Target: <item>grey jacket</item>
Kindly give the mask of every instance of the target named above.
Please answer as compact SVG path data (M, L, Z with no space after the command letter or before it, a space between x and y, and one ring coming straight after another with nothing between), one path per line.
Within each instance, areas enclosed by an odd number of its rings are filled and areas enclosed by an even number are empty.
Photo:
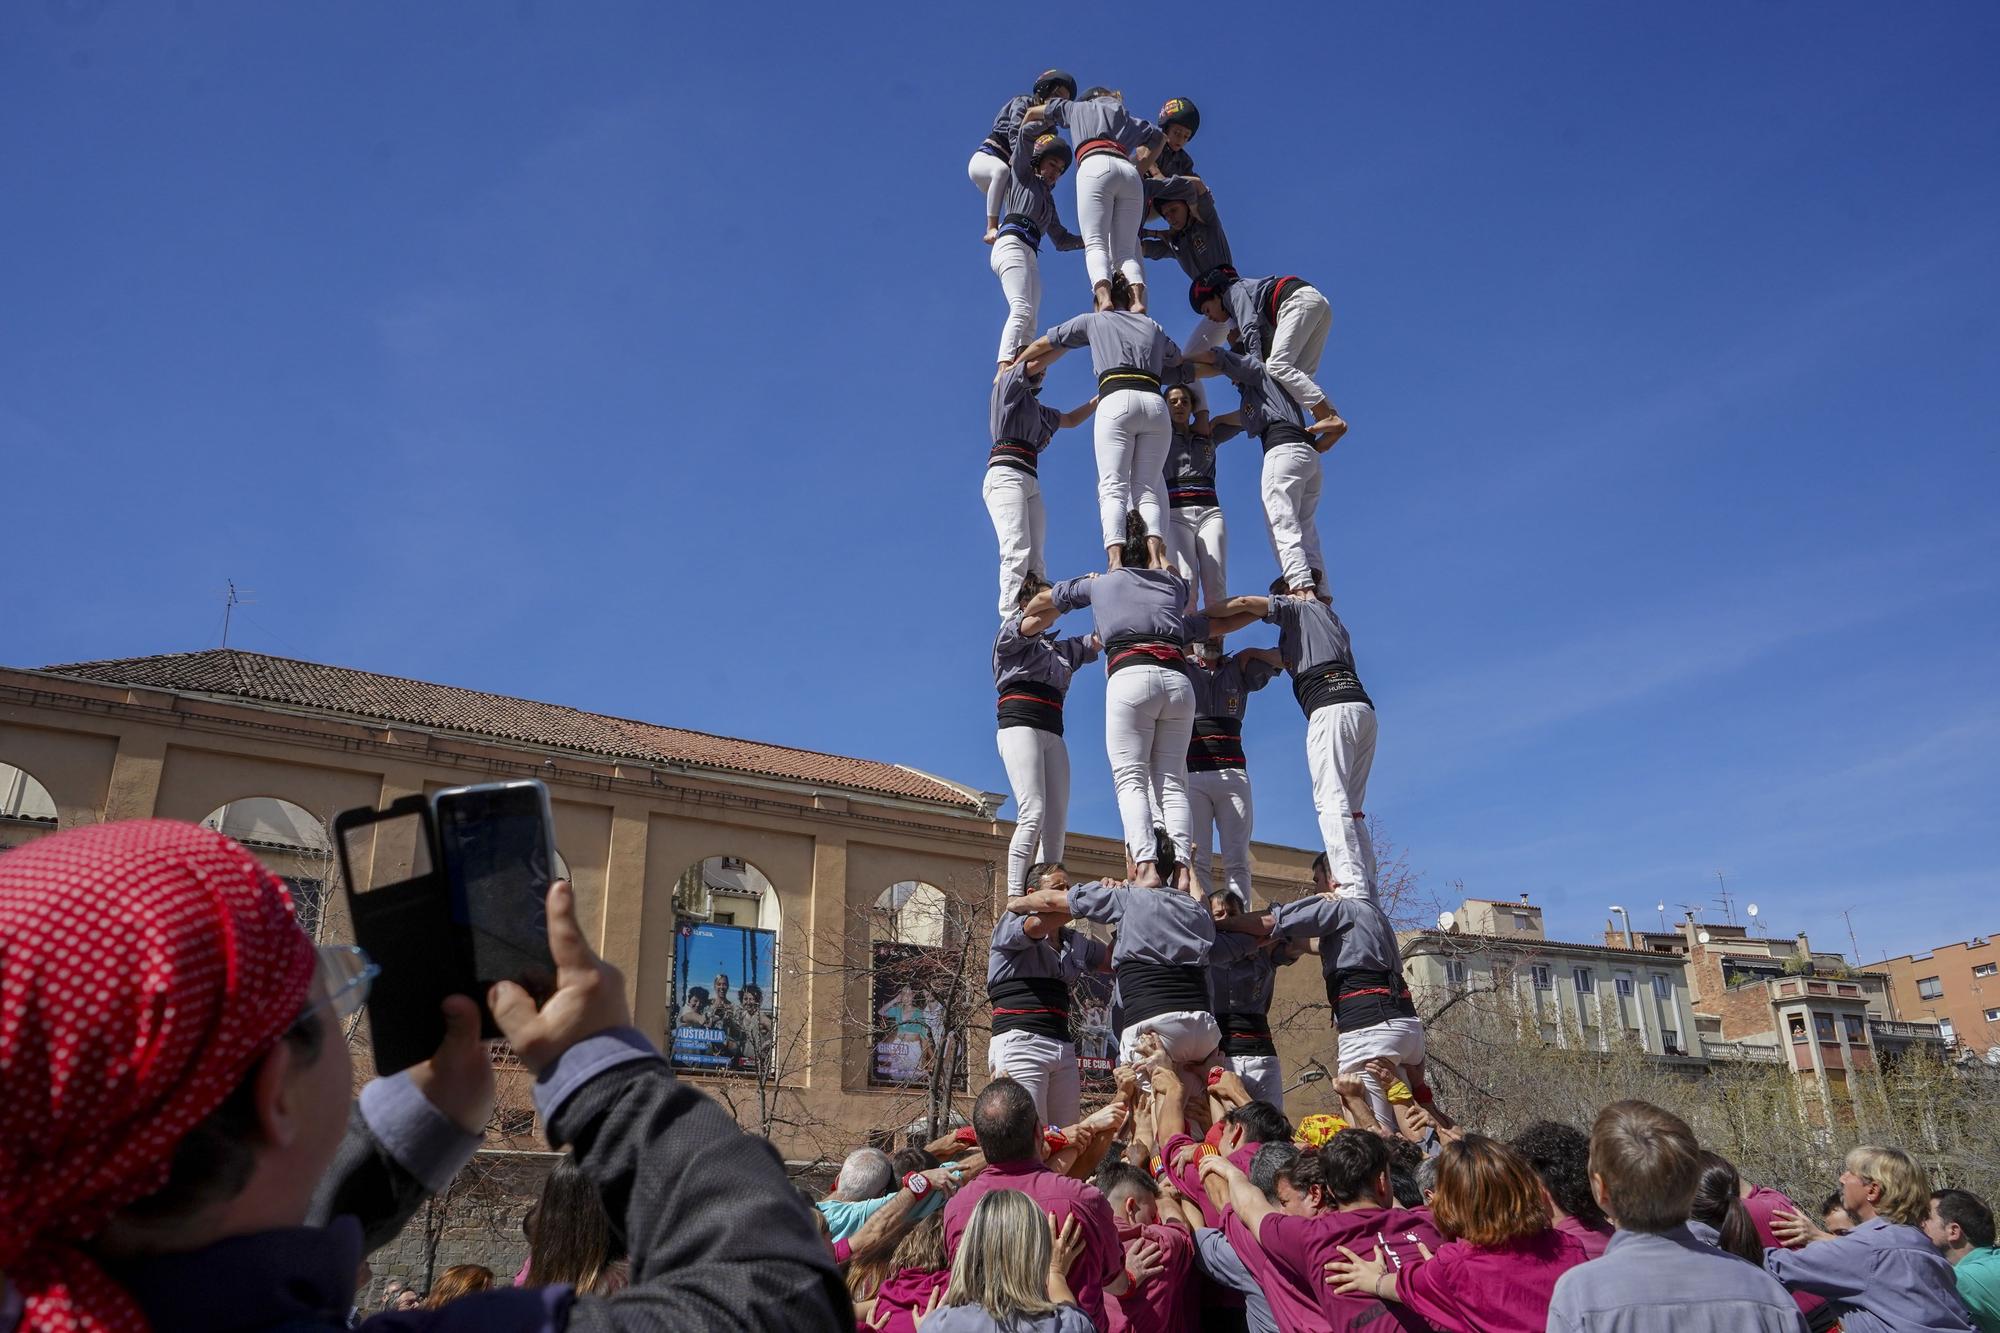
M1165 179L1151 178L1145 184L1145 198L1150 205L1174 200L1189 205L1191 214L1186 226L1179 231L1150 229L1140 231L1141 251L1146 259L1175 259L1190 279L1202 277L1216 267L1233 267L1233 258L1226 233L1221 225L1211 191L1196 188L1192 180L1176 176Z
M1866 1221L1846 1236L1814 1242L1797 1249L1768 1248L1764 1267L1791 1292L1809 1292L1840 1306L1840 1324L1845 1333L1972 1333L1976 1329L1959 1296L1950 1262L1935 1249L1921 1230L1877 1217Z
M1806 1320L1783 1287L1752 1264L1716 1250L1682 1227L1658 1234L1617 1230L1600 1258L1565 1271L1555 1286L1547 1323L1548 1333L1806 1333Z

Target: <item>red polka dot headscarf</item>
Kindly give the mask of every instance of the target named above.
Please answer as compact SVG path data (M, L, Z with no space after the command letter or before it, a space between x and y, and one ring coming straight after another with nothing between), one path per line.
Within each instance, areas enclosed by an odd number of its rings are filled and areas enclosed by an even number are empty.
M160 820L97 825L46 837L0 856L0 1271L25 1299L25 1329L58 1333L143 1333L147 1322L127 1295L79 1248L122 1208L162 1188L178 1141L212 1112L304 1010L312 988L316 950L296 923L286 887L234 841L199 826Z

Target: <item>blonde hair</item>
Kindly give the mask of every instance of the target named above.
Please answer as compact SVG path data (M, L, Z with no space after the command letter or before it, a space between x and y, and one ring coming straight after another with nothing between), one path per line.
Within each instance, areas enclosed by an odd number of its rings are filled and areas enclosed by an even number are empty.
M1033 1199L1017 1190L997 1190L980 1198L969 1217L940 1307L974 1305L1002 1323L1049 1313L1058 1308L1047 1295L1052 1246L1048 1217Z
M1850 1151L1845 1162L1846 1170L1880 1187L1881 1195L1875 1206L1876 1212L1894 1223L1920 1227L1929 1215L1931 1190L1926 1173L1908 1154L1898 1149L1871 1145L1861 1145Z

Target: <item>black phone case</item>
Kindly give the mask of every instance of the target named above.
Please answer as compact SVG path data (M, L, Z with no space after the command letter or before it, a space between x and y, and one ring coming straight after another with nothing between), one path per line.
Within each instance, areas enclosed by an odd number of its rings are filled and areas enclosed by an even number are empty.
M454 917L447 878L440 867L438 839L427 797L413 794L378 811L364 808L342 812L335 819L335 842L341 865L345 895L357 942L381 968L367 1002L377 1074L388 1075L430 1058L445 1035L441 1004L448 995L467 994L480 1005L482 1036L498 1036L477 983L468 929ZM347 846L347 831L414 815L419 818L431 872L357 894Z

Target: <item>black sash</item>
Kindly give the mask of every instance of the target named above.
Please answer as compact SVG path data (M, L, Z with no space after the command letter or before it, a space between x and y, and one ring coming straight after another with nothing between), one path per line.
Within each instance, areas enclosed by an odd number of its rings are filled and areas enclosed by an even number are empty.
M1123 366L1106 370L1097 376L1100 396L1120 390L1135 390L1157 394L1161 392L1161 382L1158 376L1149 371L1135 367Z
M1154 665L1186 673L1187 669L1184 644L1165 637L1133 634L1114 636L1105 646L1107 676L1129 666Z
M1034 476L1038 475L1038 451L1036 447L1024 441L1003 438L994 443L989 454L989 467L1008 467Z
M1187 756L1187 771L1242 770L1247 766L1241 742L1241 720L1233 718L1196 718Z
M1310 448L1316 448L1314 438L1309 431L1289 421L1274 421L1266 429L1261 440L1262 451L1267 453L1279 445L1291 443L1303 444Z
M1022 1030L1064 1041L1070 1041L1069 1010L1070 994L1068 984L1059 978L1019 977L990 982L988 986L989 1000L993 1010L992 1031L996 1035L1004 1031Z
M1308 718L1319 708L1336 703L1357 702L1372 705L1372 701L1363 688L1351 664L1337 661L1323 664L1293 677L1293 690L1297 701Z
M1324 975L1328 1002L1334 1013L1335 1025L1344 1033L1374 1026L1392 1019L1417 1016L1411 995L1400 974L1360 969L1337 969Z
M997 709L998 729L1025 726L1063 735L1063 693L1055 687L1038 682L1022 680L1001 686Z
M1199 966L1127 962L1117 965L1116 974L1123 1013L1122 1024L1127 1028L1159 1014L1174 1012L1208 1012L1211 1001L1203 969Z
M1215 1015L1223 1036L1221 1049L1225 1055L1273 1056L1277 1054L1270 1034L1268 1015L1263 1013L1226 1012Z

